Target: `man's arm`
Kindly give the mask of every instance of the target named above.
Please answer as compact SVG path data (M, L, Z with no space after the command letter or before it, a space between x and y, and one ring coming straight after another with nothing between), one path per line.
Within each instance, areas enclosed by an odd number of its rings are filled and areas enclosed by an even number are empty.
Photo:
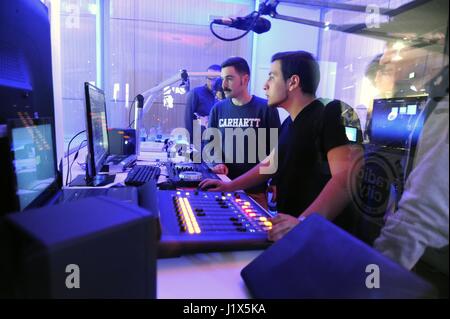
M314 201L300 216L304 218L314 213L318 213L330 220L334 220L350 201L351 197L350 181L355 178L360 169L361 160L363 153L361 146L357 145L344 145L328 150L327 157L332 177L327 183L319 195Z
M280 214L271 219L273 226L268 235L269 240L274 241L278 240L305 218L313 213L318 213L332 221L345 207L349 202L351 198L349 182L354 178L359 171L362 161L358 160L363 156L362 148L358 145L343 145L333 148L327 152L327 156L332 176L320 193L311 205L297 218L290 215Z
M302 218L316 212L330 220L334 220L350 201L351 197L350 181L357 176L361 168L360 166L363 162L363 150L361 146L357 144L350 144L345 132L345 128L348 124L344 115L353 112L352 108L341 101L335 100L326 105L323 115L323 122L321 136L321 144L326 153L327 158L331 174L331 178L310 206L304 212L300 212Z
M246 189L259 185L267 180L274 175L264 173L267 172L273 171L272 169L268 169L268 167L275 164L275 149L268 157L248 171L244 174L229 182L225 182L217 180L211 179L207 179L202 181L198 186L203 189L208 189L211 191L233 191L237 190Z

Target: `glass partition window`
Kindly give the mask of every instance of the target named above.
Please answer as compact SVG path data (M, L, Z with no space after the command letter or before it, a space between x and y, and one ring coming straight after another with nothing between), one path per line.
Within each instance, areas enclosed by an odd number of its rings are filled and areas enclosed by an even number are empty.
M248 36L238 41L226 42L216 39L209 30L209 19L225 16L245 15L254 10L254 1L221 1L199 0L195 1L163 0L144 1L110 0L109 58L110 75L107 82L109 95L108 112L108 119L112 126L126 127L133 121L129 118L131 105L135 96L158 85L162 82L179 73L182 68L190 72L205 72L209 65L220 64L229 56L243 56L251 66L252 44L252 37ZM184 127L184 115L186 99L186 89L175 83L160 91L151 108L144 116L143 125L149 138L153 138L157 135L169 135L173 128ZM205 84L205 78L190 77L190 88ZM228 29L227 36L236 36L243 31Z
M64 134L65 148L70 139L78 132L85 129L83 82L91 82L105 90L107 102L108 122L111 127L128 127L133 113L130 108L136 95L155 86L176 74L182 69L192 72L204 72L210 64L219 64L230 56L244 56L251 66L252 37L248 36L238 41L228 43L217 40L209 31L209 19L226 16L245 15L254 10L255 1L251 0L113 0L106 1L86 0L61 0L59 4L60 12L60 40L62 87L62 104L64 116ZM155 100L153 106L144 118L144 124L149 134L169 134L173 128L183 126L186 91L177 83L163 91ZM191 78L191 88L205 83L205 78ZM231 29L226 31L228 36L234 36L242 32ZM81 135L72 145L76 147L85 136ZM104 84L96 83L104 75Z
M365 23L368 27L352 33L322 29L321 36L319 59L336 67L329 73L323 73L324 81L329 77L335 78L334 93L330 98L343 100L354 108L360 117L362 128L366 127L367 118L370 118L374 99L423 95L427 93L424 84L434 76L449 59L444 53L448 21L448 1L430 1L417 7L408 9L392 17L383 14L384 9L401 9L403 5L415 3L410 0L384 1L355 0L345 2L345 4L358 5L366 8L366 12L345 11L333 9L323 10L323 22L340 26Z
M76 133L85 129L85 114L84 83L86 81L95 83L97 76L97 69L99 66L96 57L96 21L97 9L95 0L72 1L68 0L62 0L60 4L60 26L61 78L62 104L64 120L64 139L65 149L67 148L67 144ZM76 148L85 137L81 134L71 145Z

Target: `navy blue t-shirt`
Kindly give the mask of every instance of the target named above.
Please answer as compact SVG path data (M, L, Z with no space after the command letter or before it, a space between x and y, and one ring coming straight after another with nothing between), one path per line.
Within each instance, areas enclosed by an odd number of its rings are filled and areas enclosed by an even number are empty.
M194 112L201 116L208 116L213 106L216 101L214 93L208 89L209 88L205 85L193 89L188 93L187 98L185 113L185 128L190 132L191 143L193 138L193 128Z
M209 118L209 127L220 129L222 140L222 151L221 162L226 164L229 169L228 177L233 179L243 174L252 168L270 154L270 128L280 128L280 121L277 109L267 106L267 100L252 95L250 102L241 106L234 105L229 98L216 103L212 109ZM249 192L260 192L265 190L265 185L261 185L247 190ZM258 129L267 129L265 132L265 142L261 140L263 132ZM226 138L226 132L233 132L234 134ZM262 150L257 150L260 144L266 148ZM242 138L236 138L240 132L244 134ZM264 156L258 155L264 152ZM277 136L275 136L275 141L277 141Z

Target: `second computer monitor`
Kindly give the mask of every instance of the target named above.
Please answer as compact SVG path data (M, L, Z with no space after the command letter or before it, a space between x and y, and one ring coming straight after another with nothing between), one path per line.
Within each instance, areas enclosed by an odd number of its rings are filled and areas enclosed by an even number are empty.
M86 128L88 145L87 176L88 181L94 186L99 186L102 184L106 184L107 175L99 175L103 166L104 165L109 154L106 108L104 91L87 82L85 84L86 112Z
M427 96L417 96L415 97L396 98L386 99L378 99L374 100L372 115L372 119L370 135L370 140L371 144L399 149L407 149L409 138L415 144L423 126L424 118L419 116L424 107L427 99ZM412 132L414 135L410 136Z

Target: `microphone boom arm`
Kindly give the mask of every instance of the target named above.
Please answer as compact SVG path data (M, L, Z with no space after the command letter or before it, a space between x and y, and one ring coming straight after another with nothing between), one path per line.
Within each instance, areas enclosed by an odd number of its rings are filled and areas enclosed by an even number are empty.
M327 29L348 33L372 36L385 37L392 39L402 39L403 37L384 32L378 32L371 29L368 30L366 23L338 25L305 19L284 15L278 14L276 10L277 6L282 3L310 6L319 6L324 8L341 10L368 13L368 6L355 5L342 3L335 3L331 1L321 0L267 0L260 3L258 12L262 15L268 15L273 18L302 24ZM391 18L431 1L432 0L413 0L394 9L383 8L379 8L377 13Z
M156 97L158 95L156 94L161 92L166 87L179 81L182 81L181 73L186 70L180 70L180 72L173 76L165 80L154 87L149 89L141 94L144 97L145 101L143 108L144 113L147 113L151 107L153 101ZM150 107L148 106L150 103Z
M147 90L137 96L138 104L135 110L134 123L133 127L136 131L137 139L137 145L141 144L140 143L139 133L142 126L143 115L147 113L151 108L156 97L168 86L178 82L187 83L190 77L209 77L220 76L220 72L191 72L188 74L187 70L182 69L178 73L158 84L158 85ZM139 145L137 149L139 151Z
M166 87L180 81L184 82L188 80L192 77L199 77L220 76L220 72L191 72L187 73L187 71L183 69L178 73L160 83L156 86L145 91L141 94L144 98L145 101L143 107L143 111L145 115L150 109L154 100L161 91Z

